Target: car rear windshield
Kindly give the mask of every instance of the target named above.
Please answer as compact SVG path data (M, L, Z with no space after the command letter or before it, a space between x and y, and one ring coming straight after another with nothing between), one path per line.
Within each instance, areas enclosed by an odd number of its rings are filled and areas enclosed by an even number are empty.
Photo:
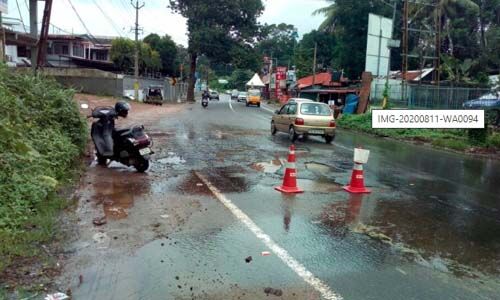
M331 111L329 107L327 105L318 103L303 103L300 110L301 114L308 115L316 115L327 116L331 115Z
M251 90L250 92L249 90L249 95L252 96L260 96L260 91L256 90Z

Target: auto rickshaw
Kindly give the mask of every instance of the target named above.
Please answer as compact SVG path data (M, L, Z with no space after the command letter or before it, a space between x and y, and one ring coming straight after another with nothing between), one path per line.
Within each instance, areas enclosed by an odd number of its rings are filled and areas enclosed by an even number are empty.
M162 87L160 86L149 86L148 88L144 90L144 95L145 95L144 99L144 103L152 104L157 105L163 105Z
M246 106L253 105L260 107L261 101L261 95L260 90L256 89L249 89L248 91L248 95L246 101Z

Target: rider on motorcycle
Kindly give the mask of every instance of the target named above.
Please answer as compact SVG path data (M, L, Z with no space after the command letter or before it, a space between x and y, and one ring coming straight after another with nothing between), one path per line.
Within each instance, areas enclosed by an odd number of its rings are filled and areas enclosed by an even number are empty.
M208 90L204 90L202 95L202 99L209 99L210 97L209 91Z

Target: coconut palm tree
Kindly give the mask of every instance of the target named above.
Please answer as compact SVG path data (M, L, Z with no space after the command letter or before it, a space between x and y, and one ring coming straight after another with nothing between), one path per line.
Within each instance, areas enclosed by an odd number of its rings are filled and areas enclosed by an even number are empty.
M331 4L327 6L314 11L312 15L325 15L326 19L321 23L318 29L320 31L328 32L332 32L335 30L335 26L337 22L337 6L335 2L335 0L328 0L326 1L331 2Z

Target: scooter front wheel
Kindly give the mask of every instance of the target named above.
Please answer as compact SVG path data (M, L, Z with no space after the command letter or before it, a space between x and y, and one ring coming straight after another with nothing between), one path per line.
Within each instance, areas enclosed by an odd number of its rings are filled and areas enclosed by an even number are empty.
M134 166L139 173L143 173L148 170L149 166L149 160L146 159L142 157L138 157L136 160L136 162L134 165Z

